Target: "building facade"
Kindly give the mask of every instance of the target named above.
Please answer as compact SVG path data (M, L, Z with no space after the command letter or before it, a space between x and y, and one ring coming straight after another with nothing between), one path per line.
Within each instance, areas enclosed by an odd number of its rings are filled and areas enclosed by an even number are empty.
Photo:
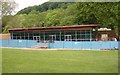
M11 39L16 39L20 40L18 39L25 40L37 40L39 43L39 41L42 42L47 42L62 41L92 41L96 40L96 30L99 25L95 24L90 24L92 25L80 25L68 26L64 26L50 27L34 28L23 28L9 29L10 35L11 35Z
M64 26L57 26L47 27L29 28L21 28L9 29L10 37L10 39L4 39L0 40L0 44L2 41L1 47L5 47L22 48L49 48L54 49L52 48L59 49L71 49L75 50L77 49L82 50L91 49L95 50L112 49L118 49L120 46L118 41L109 40L116 37L113 35L111 35L111 31L100 31L99 29L100 25L98 24L90 24L88 25L82 25Z

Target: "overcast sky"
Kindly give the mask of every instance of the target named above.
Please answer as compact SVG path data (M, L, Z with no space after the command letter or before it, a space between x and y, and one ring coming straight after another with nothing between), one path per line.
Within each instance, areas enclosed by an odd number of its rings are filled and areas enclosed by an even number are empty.
M45 2L50 1L54 1L52 2L56 1L55 2L59 0L14 0L17 4L16 11L15 9L16 12L20 11L20 10L30 6L39 5ZM60 0L63 1L67 1L65 0ZM120 0L116 0L114 1L118 1ZM13 0L8 0L11 1ZM111 0L113 1L115 0ZM68 0L68 1L69 1L70 0ZM81 0L78 0L79 1ZM77 1L77 0L76 0L76 1Z
M48 0L14 0L18 5L16 9L16 12L26 7L30 6L39 5L45 2L50 1Z

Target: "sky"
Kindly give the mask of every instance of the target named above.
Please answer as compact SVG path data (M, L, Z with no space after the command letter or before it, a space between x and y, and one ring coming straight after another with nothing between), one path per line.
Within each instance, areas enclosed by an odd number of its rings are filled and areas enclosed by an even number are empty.
M11 1L15 1L17 4L17 8L16 6L15 13L16 13L22 9L23 9L30 6L39 5L44 3L48 1L51 1L49 0L8 0ZM59 1L57 0L51 0L54 1Z
M30 6L39 5L45 2L50 1L48 0L14 0L17 4L16 11L15 9L16 12L20 11L20 10Z

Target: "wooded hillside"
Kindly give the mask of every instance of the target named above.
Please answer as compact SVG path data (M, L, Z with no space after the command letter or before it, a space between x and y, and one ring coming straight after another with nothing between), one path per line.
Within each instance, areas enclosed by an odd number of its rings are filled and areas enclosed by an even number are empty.
M40 27L57 26L73 25L90 24L99 24L103 25L100 27L105 27L110 28L116 30L117 33L120 32L120 31L117 31L119 26L118 26L120 21L119 14L120 14L120 10L118 10L119 6L119 2L86 2L74 2L70 3L66 2L48 2L41 5L30 7L24 9L18 12L16 15L12 16L4 16L2 19L3 33L9 32L8 31L8 29L11 28L23 28Z

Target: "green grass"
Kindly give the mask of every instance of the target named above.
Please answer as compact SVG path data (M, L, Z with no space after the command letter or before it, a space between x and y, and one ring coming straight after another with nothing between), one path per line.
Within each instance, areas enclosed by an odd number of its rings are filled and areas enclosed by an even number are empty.
M2 71L2 48L0 48L0 75L1 75Z
M30 51L26 50L16 49L11 49L3 48L2 52L3 60L3 65L2 69L3 73L118 73L118 51L82 51L84 50L78 51L59 51L46 51L28 50Z

